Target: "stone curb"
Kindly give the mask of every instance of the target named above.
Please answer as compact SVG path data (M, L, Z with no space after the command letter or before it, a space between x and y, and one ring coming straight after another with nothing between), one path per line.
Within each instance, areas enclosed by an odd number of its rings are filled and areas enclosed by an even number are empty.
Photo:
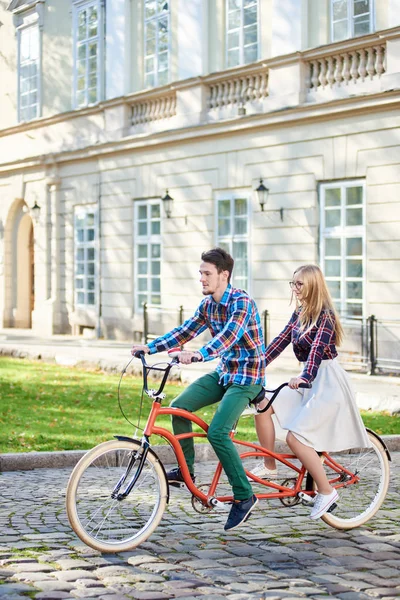
M76 451L47 452L13 453L0 455L0 472L13 471L22 471L43 468L73 468L87 450L78 450ZM196 462L203 462L212 460L216 460L216 455L210 446L206 444L195 444ZM175 462L174 454L171 447L164 445L160 445L152 447L162 462L166 464L171 464ZM390 452L396 451L400 451L400 435L384 435L382 438ZM285 443L277 441L276 446L276 452L287 452L288 449Z

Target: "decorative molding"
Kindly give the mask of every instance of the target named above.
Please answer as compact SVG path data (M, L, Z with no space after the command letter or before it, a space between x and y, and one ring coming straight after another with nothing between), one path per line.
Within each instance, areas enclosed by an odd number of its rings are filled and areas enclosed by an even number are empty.
M45 0L14 0L8 5L7 10L13 13L13 19L14 25L17 29L31 24L38 21L40 29L43 29L44 15L44 6Z

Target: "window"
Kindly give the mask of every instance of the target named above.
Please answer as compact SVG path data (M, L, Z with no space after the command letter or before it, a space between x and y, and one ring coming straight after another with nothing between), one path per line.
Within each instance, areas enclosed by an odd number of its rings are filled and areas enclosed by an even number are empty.
M169 82L169 58L170 36L170 17L169 2L165 0L144 0L144 63L145 87L161 86Z
M161 305L161 204L159 200L152 200L148 201L139 201L135 203L135 272L136 276L135 295L135 302L136 310L141 310L143 303L157 305Z
M40 116L40 51L39 26L37 22L18 30L18 115L19 121L29 121Z
M96 284L97 244L98 237L97 232L97 210L93 207L77 207L75 213L75 301L76 305L90 307L95 306L96 302Z
M245 197L235 197L227 198L226 196L217 199L217 245L223 248L233 256L235 262L232 279L232 283L235 287L249 291L249 263L248 240L249 229L248 199Z
M373 31L373 0L331 0L331 38L333 42L339 41L345 39L368 34Z
M103 61L104 34L103 27L103 15L100 2L96 0L91 2L82 2L74 4L73 32L74 54L74 107L80 107L97 103L102 99Z
M258 26L258 0L226 0L226 38L227 60L227 67L232 67L253 62L258 59L258 39L259 35Z
M364 312L365 260L365 187L363 183L353 181L336 184L326 184L321 187L321 263L328 285L336 306L341 315L345 317L362 317Z

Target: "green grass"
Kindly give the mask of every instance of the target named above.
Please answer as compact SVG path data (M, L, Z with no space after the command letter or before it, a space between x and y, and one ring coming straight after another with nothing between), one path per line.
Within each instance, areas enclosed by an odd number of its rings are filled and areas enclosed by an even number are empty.
M118 434L133 435L134 427L126 422L119 410L117 402L118 375L106 374L100 371L88 371L39 362L0 357L0 453L87 449ZM141 391L141 379L126 375L122 380L121 393L123 409L135 425L138 419ZM383 413L362 413L365 424L381 434L400 433L400 418ZM256 440L252 417L241 420L238 437L248 440ZM163 405L168 404L183 388L178 384L168 384L165 389L167 396ZM151 405L150 399L144 397L141 425L143 426ZM213 407L207 407L198 413L206 422L210 420L214 411ZM159 418L158 424L171 430L169 416ZM163 442L158 438L154 438L154 444Z

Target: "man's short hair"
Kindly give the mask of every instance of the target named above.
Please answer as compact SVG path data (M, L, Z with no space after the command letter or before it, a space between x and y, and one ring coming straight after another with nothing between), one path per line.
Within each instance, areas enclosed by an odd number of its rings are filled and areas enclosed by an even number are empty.
M204 252L203 252L201 256L202 261L213 264L216 266L218 273L220 273L223 271L228 271L229 273L228 281L230 280L234 265L234 260L230 254L220 247L216 247L212 249Z

